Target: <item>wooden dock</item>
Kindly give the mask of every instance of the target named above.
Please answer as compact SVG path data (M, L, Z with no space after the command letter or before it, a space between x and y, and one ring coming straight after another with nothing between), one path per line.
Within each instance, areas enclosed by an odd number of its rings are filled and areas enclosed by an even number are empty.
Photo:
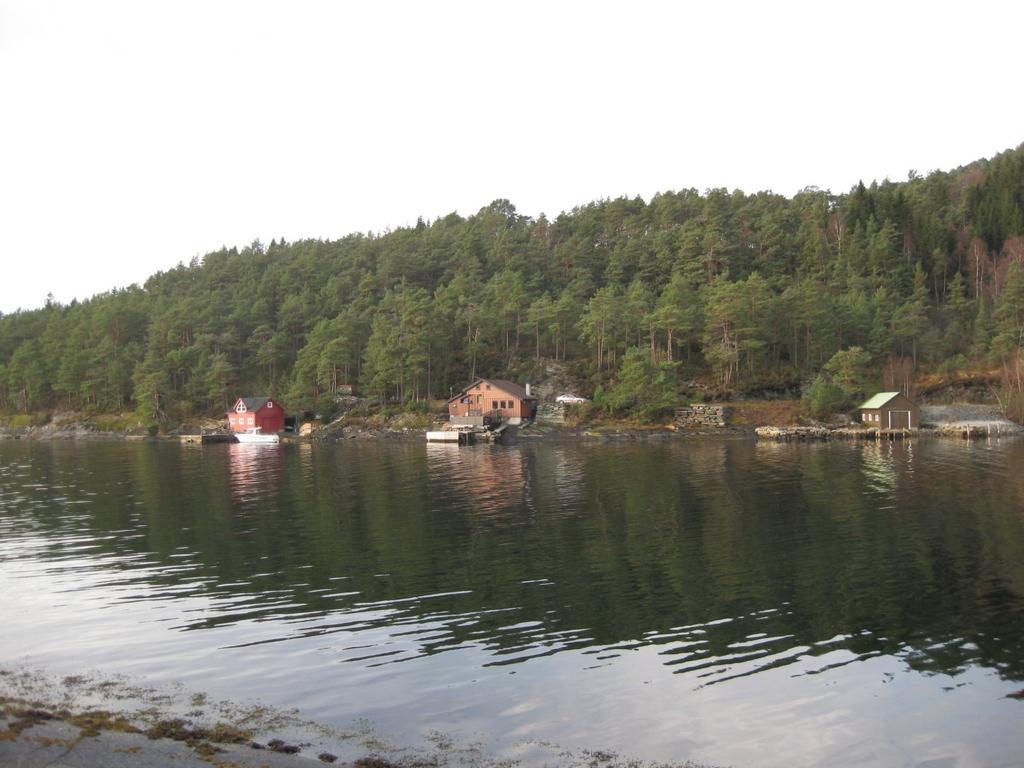
M473 432L468 430L445 430L441 431L426 431L426 439L428 443L444 443L458 445L470 445L473 441Z
M232 434L216 433L211 434L201 434L179 435L179 442L189 444L233 443L237 441Z
M470 445L479 441L498 442L506 432L515 432L515 426L509 422L504 422L491 429L481 426L476 426L469 428L426 431L426 439L428 443L442 443L456 445Z

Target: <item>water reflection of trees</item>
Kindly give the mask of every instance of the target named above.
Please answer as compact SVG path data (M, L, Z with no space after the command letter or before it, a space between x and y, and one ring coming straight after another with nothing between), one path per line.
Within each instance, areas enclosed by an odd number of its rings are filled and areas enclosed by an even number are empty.
M882 653L899 655L921 672L955 673L969 664L982 664L1014 679L1024 679L1024 521L1024 480L1011 470L1024 455L1021 445L990 449L953 443L767 447L738 441L685 444L479 447L436 452L411 444L279 449L270 465L222 449L189 451L169 446L125 446L32 461L37 485L74 483L77 493L92 493L87 520L101 554L139 554L169 567L150 569L140 579L163 586L166 597L201 583L209 596L233 607L208 611L188 625L198 629L239 620L305 616L307 623L281 631L320 634L376 627L414 638L407 653L436 653L468 643L491 650L498 664L573 647L611 658L631 647L659 646L672 669L720 679L726 660L735 671L792 662L794 648L805 658L841 649L853 660ZM38 505L32 523L55 531L70 523Z

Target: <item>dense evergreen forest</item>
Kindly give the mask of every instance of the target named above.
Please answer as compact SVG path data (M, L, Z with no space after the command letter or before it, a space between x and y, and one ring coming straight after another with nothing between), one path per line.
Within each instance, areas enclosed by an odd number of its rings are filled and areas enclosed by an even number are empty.
M221 412L238 394L273 394L290 407L329 413L340 385L354 384L368 397L408 403L444 396L479 374L523 379L555 359L586 378L607 410L650 416L674 403L681 379L703 379L723 394L772 389L810 391L831 404L875 388L909 386L921 372L1000 367L1005 397L1019 400L1024 376L1024 145L954 171L857 186L844 196L809 188L793 196L694 189L658 194L650 201L624 198L594 202L552 218L524 216L502 199L465 218L456 214L381 234L355 234L333 241L272 242L216 251L131 286L88 299L0 316L0 407L9 412L66 409L110 412L134 409L147 423Z

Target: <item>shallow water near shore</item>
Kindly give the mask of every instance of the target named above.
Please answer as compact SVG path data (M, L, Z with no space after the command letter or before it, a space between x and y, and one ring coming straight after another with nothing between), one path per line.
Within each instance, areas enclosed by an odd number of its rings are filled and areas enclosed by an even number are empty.
M640 759L742 766L1016 765L1024 751L1024 702L1011 696L1024 687L1024 441L1020 439L782 446L737 439L618 444L524 443L459 448L403 442L278 446L0 442L0 593L4 594L0 658L68 674L84 668L156 682L178 682L216 697L264 702L343 729L367 724L392 744L413 746L441 732L497 758L542 761L558 749L612 751Z

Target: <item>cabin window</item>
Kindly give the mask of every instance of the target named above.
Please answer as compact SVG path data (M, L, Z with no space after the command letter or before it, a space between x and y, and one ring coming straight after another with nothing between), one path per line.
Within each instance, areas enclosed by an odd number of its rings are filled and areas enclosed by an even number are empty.
M268 401L267 404L268 409L272 409L273 407L273 403L270 401Z
M490 390L491 389L491 385L488 384L484 386L486 386L486 390Z
M254 417L250 416L249 415L247 422L249 425L253 425L254 423Z
M498 409L498 402L496 401L492 401L492 410L494 410Z

